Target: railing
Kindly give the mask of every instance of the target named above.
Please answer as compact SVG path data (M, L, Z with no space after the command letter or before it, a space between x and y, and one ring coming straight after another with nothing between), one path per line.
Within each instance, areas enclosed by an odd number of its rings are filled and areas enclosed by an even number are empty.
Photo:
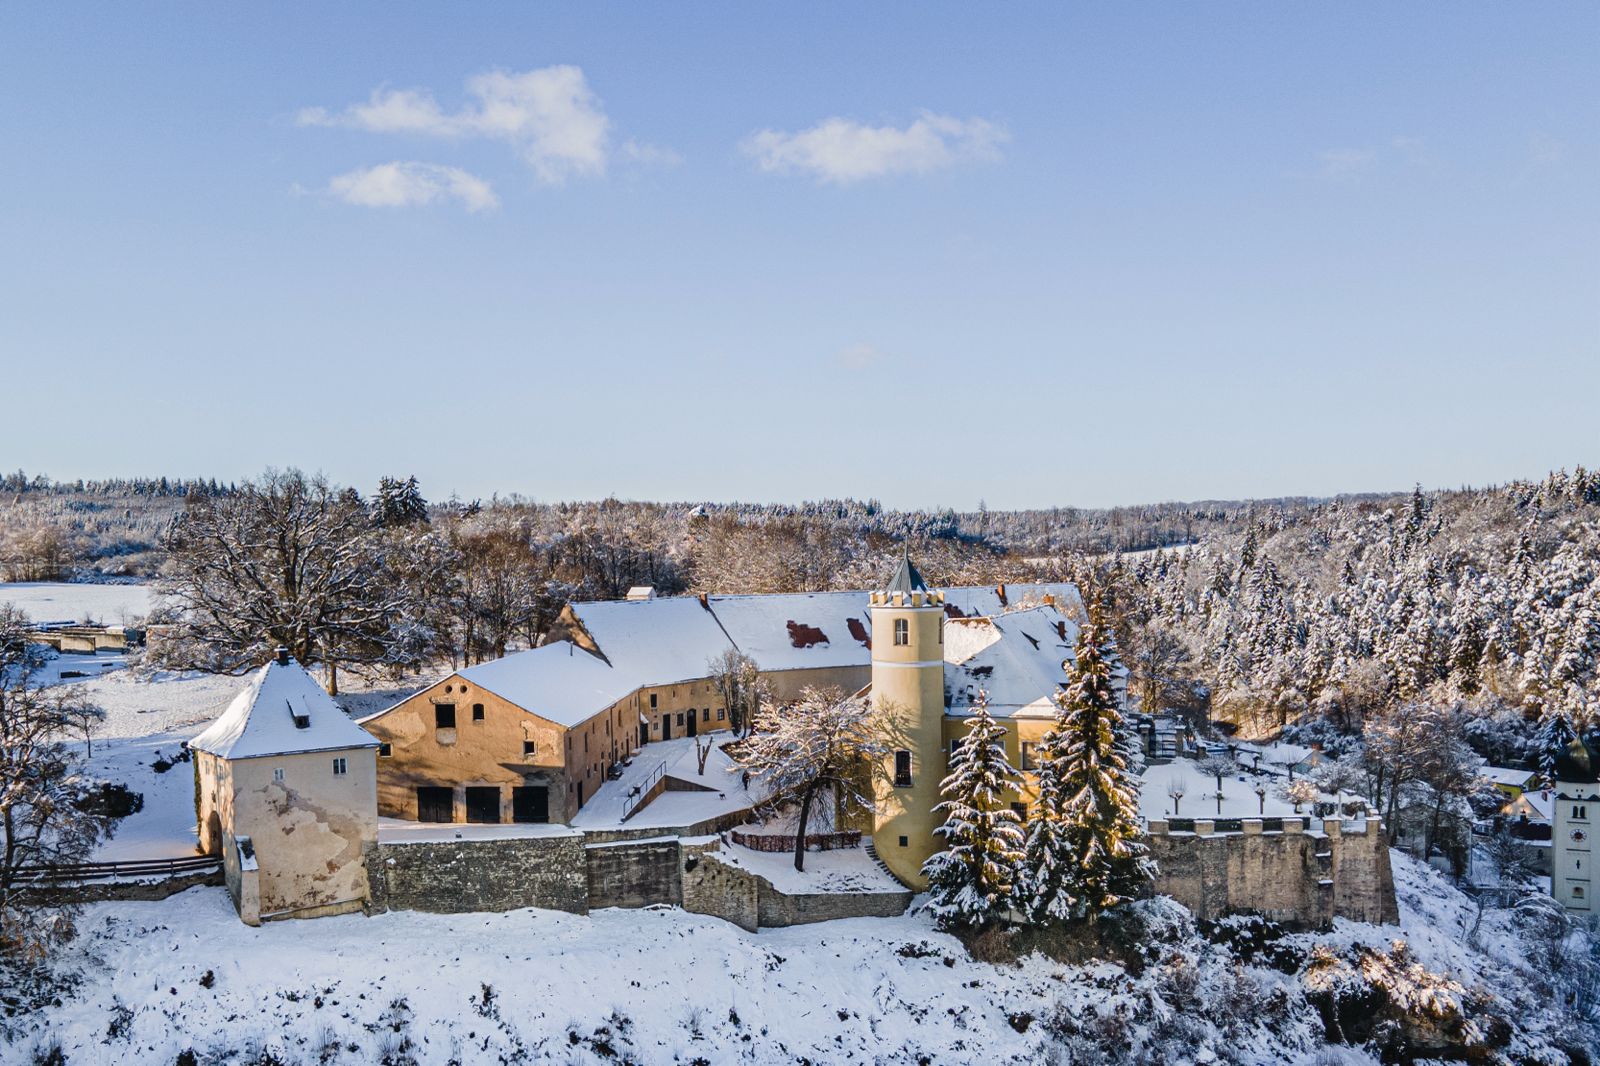
M664 777L666 762L662 761L652 770L643 783L630 792L624 807L621 821L626 822L646 803L654 786Z
M121 877L156 876L200 872L221 866L221 859L215 856L202 855L178 858L22 867L14 872L15 880L43 884L61 884Z

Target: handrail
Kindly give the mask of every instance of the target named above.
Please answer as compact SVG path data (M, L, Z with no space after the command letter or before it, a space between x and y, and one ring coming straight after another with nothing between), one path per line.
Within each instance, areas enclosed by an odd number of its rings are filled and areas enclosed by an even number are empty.
M653 787L664 775L666 761L662 760L649 774L643 784L637 787L637 791L629 796L624 808L621 821L626 822L644 805Z
M222 860L217 856L202 855L167 859L129 860L96 863L58 864L19 867L14 873L14 880L44 883L56 883L103 879L122 876L139 876L196 872L220 865Z

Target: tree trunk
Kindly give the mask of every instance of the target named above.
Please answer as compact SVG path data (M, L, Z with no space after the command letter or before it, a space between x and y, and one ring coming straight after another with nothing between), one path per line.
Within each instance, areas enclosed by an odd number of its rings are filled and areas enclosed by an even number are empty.
M334 697L338 695L337 667L335 660L329 659L326 664L327 676L327 690L330 697Z
M805 840L810 810L816 790L819 786L819 782L813 781L806 789L802 798L797 827L794 864L797 871L804 871L803 863L805 852Z

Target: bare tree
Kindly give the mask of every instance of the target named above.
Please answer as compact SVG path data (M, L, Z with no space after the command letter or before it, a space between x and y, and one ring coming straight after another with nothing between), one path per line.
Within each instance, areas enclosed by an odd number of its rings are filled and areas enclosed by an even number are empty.
M73 933L74 906L55 900L45 901L41 883L24 875L28 867L80 863L107 830L109 820L84 804L86 787L80 763L62 738L72 726L61 691L38 687L34 675L41 661L37 647L25 642L26 620L10 605L0 605L0 954L36 959Z
M273 470L229 496L191 498L166 539L171 556L159 589L169 602L170 634L159 643L156 658L174 665L232 671L259 663L277 646L287 647L301 662L322 662L327 670L329 691L336 694L338 666L391 664L408 655L399 625L407 617L408 591L386 568L381 539L376 536L365 505L354 491L336 489L323 478Z
M729 648L709 661L708 668L712 680L722 698L728 713L730 726L736 736L741 735L761 716L763 707L771 698L771 685L762 677L755 662L735 649Z
M58 699L60 713L83 739L85 744L85 759L93 759L92 744L93 734L106 719L106 711L91 701L79 691L69 688L59 694Z
M1218 753L1209 755L1198 762L1197 767L1200 771L1214 778L1216 783L1216 791L1215 796L1218 816L1222 814L1223 792L1223 778L1239 773L1239 767L1230 754Z
M868 805L869 799L862 787L864 765L886 754L889 747L879 738L876 717L868 701L846 696L835 689L806 688L797 703L781 709L769 708L762 715L755 730L745 742L739 757L753 778L767 785L771 807L795 801L799 804L794 868L804 870L805 840L813 802L823 788L831 788L836 808Z
M1175 774L1169 781L1166 793L1173 801L1173 815L1178 816L1180 812L1180 805L1182 797L1190 791L1190 787L1187 775L1181 774Z

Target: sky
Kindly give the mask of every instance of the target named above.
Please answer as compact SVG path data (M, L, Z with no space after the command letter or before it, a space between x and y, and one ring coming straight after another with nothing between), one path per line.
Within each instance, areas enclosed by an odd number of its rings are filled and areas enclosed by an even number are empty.
M0 4L0 464L64 479L158 474L238 479L294 465L370 491L382 475L417 475L427 496L782 501L852 496L901 507L1003 508L1302 495L1491 483L1600 460L1600 6L1581 4L701 4Z

